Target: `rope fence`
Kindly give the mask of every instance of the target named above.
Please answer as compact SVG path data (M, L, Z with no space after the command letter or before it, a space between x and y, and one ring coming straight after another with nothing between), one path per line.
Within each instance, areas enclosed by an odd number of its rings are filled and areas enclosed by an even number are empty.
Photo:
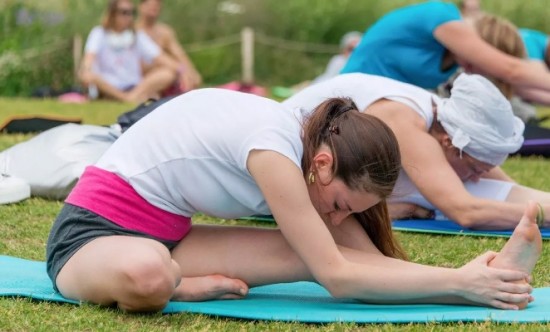
M234 34L206 41L197 42L183 45L183 47L187 53L194 53L241 44L241 50L243 78L245 81L254 80L254 45L256 44L291 51L319 54L335 54L339 52L339 46L332 44L313 43L282 39L255 32L251 28L245 27L240 34ZM83 47L82 36L76 35L70 40L60 40L58 39L41 46L14 52L6 52L0 56L0 70L4 67L10 65L18 65L25 61L31 61L35 58L56 52L61 50L66 51L67 47L72 45L74 67L75 75L82 57Z

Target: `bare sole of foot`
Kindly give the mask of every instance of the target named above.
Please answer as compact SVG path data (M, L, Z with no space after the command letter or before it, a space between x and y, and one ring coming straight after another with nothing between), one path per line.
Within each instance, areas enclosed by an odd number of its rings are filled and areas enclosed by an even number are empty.
M492 267L494 267L519 270L530 274L538 260L541 254L542 248L542 239L540 231L535 221L538 210L537 204L529 202L524 215L515 229L512 235L505 245L496 257L488 264ZM522 309L526 307L528 302L519 304L519 308Z
M220 275L208 275L210 276L182 278L180 283L176 289L172 298L175 301L193 301L191 302L219 299L239 299L244 297L248 292L248 287L241 279L233 279Z

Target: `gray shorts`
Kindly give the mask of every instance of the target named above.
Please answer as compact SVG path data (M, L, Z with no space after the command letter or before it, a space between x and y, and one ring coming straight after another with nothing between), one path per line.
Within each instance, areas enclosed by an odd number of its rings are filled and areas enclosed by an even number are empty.
M47 272L53 283L55 289L57 290L56 281L57 276L61 269L72 256L77 251L87 243L97 238L107 236L128 236L148 238L155 240L163 244L171 251L179 242L162 240L141 232L136 231L123 228L104 218L86 209L69 204L65 204L54 223L49 236L46 249Z

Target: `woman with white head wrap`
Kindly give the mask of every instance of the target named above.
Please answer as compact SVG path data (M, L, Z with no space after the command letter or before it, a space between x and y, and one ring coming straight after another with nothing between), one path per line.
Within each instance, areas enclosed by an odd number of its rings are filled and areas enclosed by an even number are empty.
M513 229L517 223L528 200L540 201L545 217L543 226L550 227L550 193L517 184L499 167L510 153L517 151L522 146L524 126L520 119L514 116L509 102L491 82L481 76L463 74L456 80L449 99L441 99L425 90L409 84L378 76L355 73L343 75L307 88L285 101L285 105L302 108L307 114L320 101L333 96L347 96L353 99L361 110L377 116L391 127L399 140L403 171L394 191L394 197L389 206L393 218L401 218L410 216L425 217L435 211L436 216L444 215L465 227L481 229Z
M523 140L524 123L513 114L510 103L491 82L479 75L460 75L455 82L450 98L441 100L438 105L438 120L452 140L453 146L480 161L496 166L501 165L509 154L515 152L521 147Z

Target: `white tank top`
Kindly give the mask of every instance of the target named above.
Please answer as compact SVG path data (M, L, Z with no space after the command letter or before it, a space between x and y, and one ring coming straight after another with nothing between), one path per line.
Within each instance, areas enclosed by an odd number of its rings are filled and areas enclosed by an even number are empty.
M198 212L221 218L232 218L260 214L271 214L260 190L248 171L246 165L250 151L257 149L275 151L287 157L300 169L303 152L299 116L279 103L268 99L249 94L219 89L202 89L192 91L171 100L146 116L126 131L99 160L95 166L114 173L127 180L137 193L154 206L173 213L190 217Z

